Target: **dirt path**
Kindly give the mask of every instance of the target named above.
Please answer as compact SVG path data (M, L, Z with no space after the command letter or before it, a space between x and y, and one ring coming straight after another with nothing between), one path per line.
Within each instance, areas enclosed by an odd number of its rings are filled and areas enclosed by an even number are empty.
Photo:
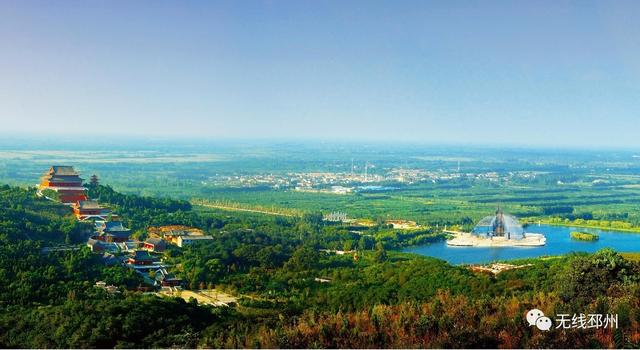
M198 290L194 291L190 290L182 290L178 292L170 293L166 293L162 292L159 294L174 296L179 297L187 301L191 298L193 298L197 300L199 304L204 304L218 306L227 306L231 303L237 302L237 298L233 296L217 290L213 289L214 290Z

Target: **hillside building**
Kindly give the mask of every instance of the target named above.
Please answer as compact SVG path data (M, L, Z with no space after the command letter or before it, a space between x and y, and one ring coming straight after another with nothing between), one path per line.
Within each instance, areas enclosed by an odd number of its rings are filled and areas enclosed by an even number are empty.
M126 260L126 263L132 265L136 265L136 266L140 265L144 266L153 265L156 261L157 263L158 259L148 253L147 251L137 250Z
M171 244L180 246L179 241L180 237L200 237L204 236L204 232L200 229L192 228L184 226L167 226L173 228L169 230L162 230L160 233L165 241ZM153 235L152 230L149 230L149 233ZM153 230L153 232L157 232L157 230Z
M144 249L151 252L162 252L167 249L166 248L166 243L163 239L156 237L151 237L146 240L143 245L143 249Z
M83 184L83 180L72 166L53 166L41 177L41 181L38 187L39 194L46 196L45 190L51 190L57 192L58 200L64 204L71 205L79 201L85 201L87 198Z
M93 200L89 200L85 201L78 201L72 205L75 215L79 221L83 221L91 219L96 219L105 221L117 219L117 215L112 214L111 210L100 206L98 202Z
M163 268L156 270L154 285L162 287L177 287L181 286L183 282L182 279L176 277L172 274L167 272L167 270Z
M177 246L182 248L182 247L196 243L206 242L215 239L211 236L207 235L186 235L184 236L178 236L177 241Z
M87 241L87 245L93 253L98 253L107 252L114 253L118 251L118 247L115 244L111 243L104 242L93 238L91 238Z
M131 233L130 229L124 227L120 221L97 221L96 223L97 239L106 242L124 242L128 241Z

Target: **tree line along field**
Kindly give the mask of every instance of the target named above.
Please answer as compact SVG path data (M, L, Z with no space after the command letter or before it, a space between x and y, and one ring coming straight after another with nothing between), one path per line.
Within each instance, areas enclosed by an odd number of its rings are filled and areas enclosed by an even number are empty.
M494 211L500 205L505 211L523 218L540 219L556 216L566 217L572 219L592 219L627 222L634 226L640 226L640 189L634 187L616 186L596 187L592 186L526 185L497 185L489 183L475 183L473 184L435 184L410 186L396 191L340 195L264 189L243 191L221 189L209 195L207 199L252 207L279 209L295 209L299 211L319 211L325 213L337 211L345 212L352 218L372 218L413 220L426 225L466 223L470 220L474 222Z
M610 171L603 176L596 176L584 171L573 172L563 168L554 173L541 175L534 181L507 182L473 181L458 180L408 185L394 184L399 190L343 195L275 190L263 186L243 188L206 185L206 174L232 169L246 169L247 164L260 163L255 160L228 163L201 162L134 164L113 163L105 164L85 164L82 169L86 174L97 173L119 191L143 195L229 203L248 208L257 207L304 212L320 211L326 213L337 211L345 212L352 218L413 220L424 225L442 225L474 222L501 206L508 212L523 218L543 219L554 216L627 222L640 227L640 189L637 185L640 179L624 172L617 174ZM34 185L45 166L41 164L27 164L23 161L14 160L11 164L3 163L0 167L0 179L11 179L10 183L26 186ZM594 185L593 179L605 178L609 183Z
M78 168L86 177L94 173L119 191L139 195L221 203L248 209L264 208L278 212L291 212L297 215L310 212L345 212L349 217L376 220L399 219L412 220L426 226L463 225L467 227L500 206L506 211L527 221L550 220L554 223L572 223L576 220L599 220L598 226L628 230L620 224L610 225L612 221L630 225L633 230L640 226L640 180L637 159L615 154L547 154L532 153L538 161L531 160L532 154L523 151L497 156L482 150L417 157L412 149L390 152L366 152L341 154L332 149L313 153L273 147L262 150L241 151L237 154L228 149L217 150L213 161L203 149L144 153L135 156L142 161L118 160L118 153L105 151L89 161L70 150L56 155L59 160L78 162ZM377 163L380 170L403 166L435 170L446 169L455 170L458 159L462 159L463 171L479 172L494 171L505 176L511 171L534 170L540 172L536 178L493 181L464 179L411 184L389 183L399 190L342 195L276 190L266 186L236 187L208 184L209 177L218 174L286 173L290 171L345 171L353 154L362 158L366 157ZM48 152L33 159L6 158L0 161L0 180L20 186L34 186L51 156ZM178 162L181 155L186 157Z

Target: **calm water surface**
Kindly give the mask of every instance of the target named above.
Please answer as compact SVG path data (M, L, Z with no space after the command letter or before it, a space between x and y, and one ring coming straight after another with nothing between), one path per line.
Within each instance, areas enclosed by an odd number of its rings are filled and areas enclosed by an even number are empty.
M542 233L547 237L546 245L541 247L503 247L499 248L479 247L457 247L449 246L443 241L421 246L416 246L404 249L404 251L434 257L445 260L452 264L473 263L485 263L500 260L527 258L549 255L559 255L571 252L594 252L605 247L609 247L619 252L640 252L640 233L631 233L606 230L593 229L546 225L531 225L525 228L525 232ZM573 231L578 231L598 234L600 238L597 242L572 240L569 233Z

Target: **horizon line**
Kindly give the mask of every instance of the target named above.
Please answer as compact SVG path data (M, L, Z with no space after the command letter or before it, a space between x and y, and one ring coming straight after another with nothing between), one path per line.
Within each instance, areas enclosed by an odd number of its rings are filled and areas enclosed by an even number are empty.
M389 139L365 138L345 138L339 137L331 138L309 137L305 138L287 137L272 137L200 136L152 135L114 134L108 132L103 135L108 139L100 139L87 135L78 135L74 133L23 133L19 135L0 132L0 147L7 150L12 149L6 147L8 143L20 142L29 144L34 141L44 145L76 145L80 143L90 146L110 146L117 142L136 143L140 144L162 142L174 142L175 146L215 144L220 142L243 143L266 145L272 145L280 143L351 145L371 146L382 145L386 146L393 145L404 147L423 147L436 148L449 147L460 148L464 147L494 149L546 150L565 151L617 151L640 152L640 146L620 145L572 145L559 143L555 144L548 144L500 142L489 142L473 141L459 142L447 140L424 140L387 138ZM23 145L13 150L23 149L30 145ZM68 137L69 139L60 140Z

